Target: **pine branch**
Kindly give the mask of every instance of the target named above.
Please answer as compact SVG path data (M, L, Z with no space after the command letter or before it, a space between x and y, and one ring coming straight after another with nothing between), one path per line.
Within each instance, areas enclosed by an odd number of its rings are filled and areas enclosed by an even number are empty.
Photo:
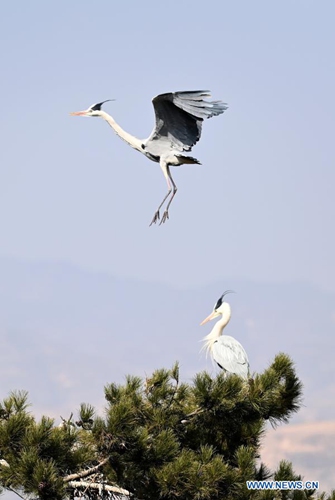
M104 465L108 462L109 458L108 456L97 465L86 470L82 471L78 473L72 474L65 476L63 480L65 483L77 479L81 478L86 477L93 474L97 471Z
M188 418L198 415L204 412L206 410L203 408L199 408L194 411L186 415L185 416L183 420L181 420L181 423L184 424L188 422Z
M77 481L74 479L78 479L92 475L97 472L100 468L108 462L109 456L103 460L97 465L88 469L75 474L68 475L63 479L64 483L68 483L66 487L76 488L95 489L103 491L109 491L116 494L130 497L131 495L129 491L119 487L106 484L102 483L86 481Z
M68 487L76 488L80 488L82 487L88 489L96 489L104 491L109 491L113 493L130 497L132 495L129 491L122 488L102 483L97 483L86 481L71 481L68 483Z

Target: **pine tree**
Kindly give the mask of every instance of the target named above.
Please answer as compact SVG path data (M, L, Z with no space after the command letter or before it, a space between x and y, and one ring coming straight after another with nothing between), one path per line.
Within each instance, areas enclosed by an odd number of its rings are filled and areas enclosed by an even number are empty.
M178 500L252 499L259 500L316 498L316 492L305 490L283 491L259 491L247 489L246 481L272 479L279 480L301 480L287 461L280 462L276 471L272 472L259 460L259 447L268 420L274 426L286 421L300 408L302 387L289 356L278 354L268 369L246 381L234 375L226 376L222 373L213 378L204 372L197 375L191 385L180 381L178 363L171 370L159 369L144 381L137 377L127 376L124 385L110 384L105 387L107 406L104 417L97 415L95 409L86 403L81 405L77 421L72 415L57 427L51 418L43 416L38 423L29 411L28 396L26 392L12 392L0 405L0 487L13 491L23 498L37 498L43 500L58 500L79 496L90 499L107 498L120 498ZM335 500L335 491L329 496L323 495L322 500Z

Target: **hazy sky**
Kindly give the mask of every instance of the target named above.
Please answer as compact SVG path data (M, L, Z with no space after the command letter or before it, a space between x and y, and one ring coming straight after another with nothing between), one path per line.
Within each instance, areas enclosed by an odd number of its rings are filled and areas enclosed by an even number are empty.
M335 290L334 184L335 46L334 23L335 7L333 2L294 1L270 2L184 1L156 2L63 1L49 2L33 0L29 2L2 2L0 8L1 30L1 110L0 255L36 260L67 261L114 274L189 286L232 276L258 280L309 281L323 288ZM203 166L186 165L172 171L179 190L170 212L170 221L162 227L147 227L167 188L158 164L151 162L121 141L102 119L70 118L69 111L83 109L100 100L116 98L105 107L127 131L143 139L151 133L154 122L151 98L161 92L200 88L211 89L213 97L229 103L229 111L204 123L202 139L193 152Z
M0 116L0 259L68 264L117 277L168 283L190 289L221 281L223 289L234 287L234 280L277 283L303 282L302 288L335 292L334 171L335 61L335 2L303 0L261 1L200 1L196 0L125 2L74 0L14 2L0 2L1 111ZM179 189L170 211L170 220L163 226L148 227L153 215L167 188L160 167L123 143L102 119L72 118L68 114L105 99L117 99L104 107L124 129L140 138L148 137L155 123L151 98L164 91L210 89L214 99L221 99L230 106L225 114L204 122L202 139L192 153L203 165L187 165L171 170ZM325 339L323 310L319 302L317 308L304 306L291 347L300 342L308 357L319 344L319 329ZM313 369L328 382L332 366L319 356L306 384L314 382ZM307 345L303 344L304 324L312 316ZM243 319L243 293L236 309ZM117 341L123 349L126 340L122 329ZM190 322L198 325L200 312L196 310ZM22 327L21 336L29 343L29 331ZM10 280L0 278L5 294ZM11 336L11 325L4 324L4 331ZM246 347L254 338L248 336L243 342ZM208 297L209 308L218 297ZM258 303L267 309L267 297ZM319 385L322 396L328 386ZM170 304L166 304L166 314L171 314Z

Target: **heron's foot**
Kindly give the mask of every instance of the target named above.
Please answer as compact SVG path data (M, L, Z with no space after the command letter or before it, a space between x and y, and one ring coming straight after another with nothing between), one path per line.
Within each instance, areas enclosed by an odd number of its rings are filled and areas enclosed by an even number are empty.
M149 228L152 224L156 224L156 222L160 220L160 213L158 209L155 213L153 218L149 226Z
M164 222L169 219L169 215L168 210L165 210L162 217L161 221L159 225L164 224L162 223L166 223Z

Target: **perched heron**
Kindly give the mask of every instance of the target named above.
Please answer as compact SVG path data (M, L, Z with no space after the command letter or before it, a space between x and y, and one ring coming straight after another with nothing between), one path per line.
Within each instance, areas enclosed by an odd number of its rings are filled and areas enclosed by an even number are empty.
M216 323L210 333L204 337L203 341L206 342L202 348L206 350L206 354L210 353L213 359L218 365L222 369L227 373L236 374L245 379L248 379L249 369L249 363L247 354L243 347L235 338L226 335L222 335L223 330L228 323L231 317L231 309L229 304L223 300L225 295L233 291L228 290L223 293L214 306L212 313L202 321L201 326L209 321L217 317L221 317Z
M143 154L152 161L159 163L167 182L168 192L156 211L150 225L160 220L160 210L170 195L170 197L160 223L164 223L169 217L169 208L176 193L177 187L170 172L170 166L178 166L184 164L201 164L198 160L182 153L191 151L193 146L200 140L203 119L219 115L227 109L227 105L220 101L209 101L204 99L210 96L210 91L200 91L187 91L162 94L157 96L152 100L155 112L156 124L148 139L141 140L124 131L109 114L101 109L105 101L90 106L87 110L70 113L75 116L100 117L107 121L117 135L135 149Z

